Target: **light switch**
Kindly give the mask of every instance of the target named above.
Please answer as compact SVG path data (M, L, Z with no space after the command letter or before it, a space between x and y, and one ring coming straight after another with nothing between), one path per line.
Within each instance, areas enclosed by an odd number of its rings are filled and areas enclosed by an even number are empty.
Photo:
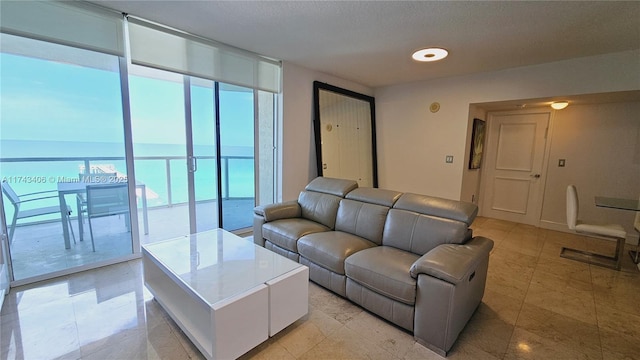
M565 167L565 159L559 159L558 163L558 167Z
M451 155L447 155L445 161L447 163L453 163L453 158L455 158Z

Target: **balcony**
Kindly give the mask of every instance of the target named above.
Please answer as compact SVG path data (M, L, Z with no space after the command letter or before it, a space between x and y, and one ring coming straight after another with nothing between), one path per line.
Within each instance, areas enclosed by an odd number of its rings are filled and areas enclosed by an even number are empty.
M10 251L15 281L83 265L102 262L132 253L131 234L126 226L125 215L116 215L92 220L95 248L93 253L86 217L84 221L84 241L80 241L75 195L66 195L65 200L72 208L71 222L75 238L70 238L70 248L66 250L62 225L59 214L29 219L18 223L10 247ZM148 203L147 215L149 232L145 233L141 191L137 190L140 244L144 244L189 234L189 210L186 183L186 157L175 157L150 156L134 158L137 182L145 183L145 193ZM46 181L16 184L16 193L56 190L56 182L78 179L79 173L85 173L87 169L94 173L115 171L120 176L125 176L124 158L109 157L73 158L1 158L2 178L17 180L13 175L30 168L32 173L44 174ZM222 157L222 208L224 229L235 230L251 226L255 200L252 193L248 194L246 189L238 188L237 169L242 164L253 163L253 157ZM196 220L198 231L218 227L218 204L215 177L210 180L203 176L215 174L215 157L198 157L200 175L196 175L195 198ZM10 227L13 211L12 204L4 197L5 213ZM58 198L46 199L46 206L59 205Z

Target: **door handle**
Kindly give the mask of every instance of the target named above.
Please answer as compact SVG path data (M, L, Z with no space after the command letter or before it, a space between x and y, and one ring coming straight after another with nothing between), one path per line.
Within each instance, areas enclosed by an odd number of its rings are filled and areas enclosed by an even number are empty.
M539 178L542 176L539 174L531 174L530 177L535 178Z
M189 158L188 171L191 172L196 172L197 170L197 158L194 156L190 156Z

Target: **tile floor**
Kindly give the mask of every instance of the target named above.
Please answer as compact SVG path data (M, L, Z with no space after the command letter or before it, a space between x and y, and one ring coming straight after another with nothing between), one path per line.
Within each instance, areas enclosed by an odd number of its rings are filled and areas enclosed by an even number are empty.
M451 359L640 359L640 272L625 253L624 269L620 272L559 258L560 247L567 245L607 251L614 245L573 235L479 217L473 225L475 234L492 238L496 243L491 255L485 296L482 303L460 336L449 355ZM143 286L141 261L136 260L14 289L7 297L0 315L0 359L201 359L199 353ZM309 314L244 356L243 359L441 359L438 355L417 344L409 334L310 282L310 310Z

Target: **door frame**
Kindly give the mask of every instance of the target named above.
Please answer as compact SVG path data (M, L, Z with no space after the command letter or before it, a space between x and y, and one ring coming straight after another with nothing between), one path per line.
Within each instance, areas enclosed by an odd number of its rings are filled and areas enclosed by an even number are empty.
M551 146L553 135L553 131L555 120L555 115L556 111L545 107L516 110L502 110L488 111L486 115L487 121L487 131L486 129L487 138L485 146L486 150L490 148L489 144L497 142L497 139L491 137L491 132L496 125L492 115L519 115L541 113L549 113L549 121L547 125L543 158L540 181L540 193L535 206L535 222L533 226L540 227L542 211L544 203L544 199L546 194L546 183L548 172ZM490 185L489 173L485 167L480 176L478 209L479 207L479 215L483 216L483 209L485 205L486 197L486 187ZM487 152L484 156L494 155Z
M11 288L10 284L12 277L11 257L9 256L8 235L5 218L4 202L2 194L0 194L0 311L2 308L5 296L9 294Z

